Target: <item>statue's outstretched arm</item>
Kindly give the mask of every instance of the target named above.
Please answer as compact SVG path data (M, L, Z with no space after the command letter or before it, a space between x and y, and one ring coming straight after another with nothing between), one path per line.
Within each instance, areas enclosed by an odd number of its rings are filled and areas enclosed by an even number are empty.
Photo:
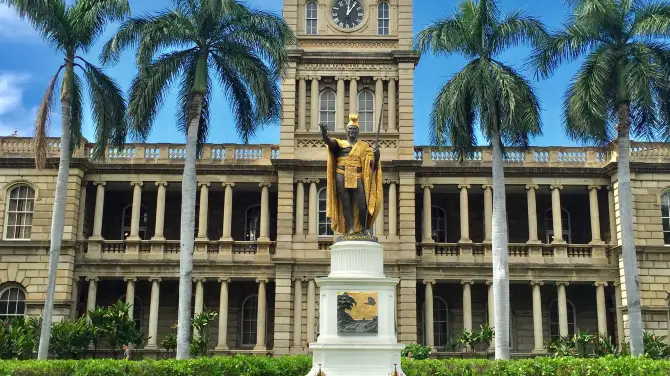
M328 130L326 124L319 124L323 140L329 148L331 150L333 150L339 148L339 147L338 143L327 135Z

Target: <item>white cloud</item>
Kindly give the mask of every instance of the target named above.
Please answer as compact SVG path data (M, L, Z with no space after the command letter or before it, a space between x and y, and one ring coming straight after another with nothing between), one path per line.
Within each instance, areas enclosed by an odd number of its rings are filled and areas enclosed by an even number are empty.
M38 35L37 34L28 21L21 18L15 10L4 4L0 4L0 37L15 40L20 39L24 42L28 36L30 40L31 38Z
M20 136L28 136L32 135L32 128L35 117L36 107L26 108L24 102L24 91L25 85L30 81L30 75L25 73L10 72L6 71L4 72L0 71L0 136L6 136L11 134L16 130Z

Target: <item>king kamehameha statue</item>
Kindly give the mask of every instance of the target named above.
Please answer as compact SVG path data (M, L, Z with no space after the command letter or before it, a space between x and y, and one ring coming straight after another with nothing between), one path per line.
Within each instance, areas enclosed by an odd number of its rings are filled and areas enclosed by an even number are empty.
M326 214L330 218L333 231L348 235L359 235L370 236L369 230L374 222L381 206L382 194L382 177L378 139L374 149L366 142L358 139L359 132L358 115L350 114L350 121L347 126L347 140L327 137L327 125L320 124L323 139L328 148L327 171L327 209Z

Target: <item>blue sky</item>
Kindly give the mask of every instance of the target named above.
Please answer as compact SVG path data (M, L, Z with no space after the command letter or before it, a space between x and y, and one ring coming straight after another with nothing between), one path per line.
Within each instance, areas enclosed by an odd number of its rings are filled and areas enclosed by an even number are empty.
M29 24L19 18L13 10L0 4L0 51L4 51L0 63L0 136L10 135L16 128L20 136L30 136L37 106L49 80L62 61L62 57L41 40L31 29ZM440 86L464 65L464 60L457 57L436 57L425 55L421 59L415 74L415 144L426 144L428 121L431 103ZM536 145L574 145L564 134L561 118L562 97L568 83L578 68L578 62L561 67L552 78L542 81L533 80L537 94L542 102L544 134L531 142ZM566 16L566 10L561 0L500 0L501 11L521 8L528 14L538 17L550 27L559 27ZM234 120L222 95L215 95L211 123L212 127L208 141L213 143L240 142L232 130ZM175 127L175 90L171 90L173 94L168 97L158 117L149 141L154 142L183 142L184 137ZM458 3L454 0L414 0L414 31L418 32L438 17L451 14ZM123 56L119 64L106 70L126 91L136 71L132 52L128 51ZM170 6L171 0L130 0L132 11L136 14L156 11ZM530 51L526 48L515 48L502 56L502 60L523 71L523 62ZM269 126L250 142L255 143L277 143L279 139L279 128L278 124ZM282 6L282 0L247 0L248 5L280 14ZM100 47L112 34L117 25L111 25L93 50L89 52L88 58L96 60ZM91 119L86 117L84 135L92 140ZM58 118L54 117L50 133L56 135L59 129ZM523 72L531 79L531 72Z

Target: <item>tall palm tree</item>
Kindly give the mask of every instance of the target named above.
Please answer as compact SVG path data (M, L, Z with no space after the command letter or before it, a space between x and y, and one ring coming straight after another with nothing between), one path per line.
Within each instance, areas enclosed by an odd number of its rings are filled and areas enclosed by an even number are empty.
M102 70L86 60L81 55L89 50L103 31L107 23L125 18L130 12L127 0L76 0L69 5L63 0L0 0L14 9L33 26L50 45L63 55L64 60L49 83L37 111L35 126L35 159L37 168L41 169L45 167L47 155L47 132L51 113L56 97L55 93L60 75L61 133L60 156L50 235L50 255L46 297L42 320L38 358L47 359L49 346L57 270L63 233L70 159L72 151L80 145L82 134L83 95L84 83L88 88L96 135L95 157L102 156L108 144L122 145L126 136L126 124L125 120L126 106L122 91ZM76 72L75 68L80 69L81 73Z
M235 0L174 0L172 9L147 17L132 18L123 23L114 37L104 46L101 59L111 62L117 60L122 49L132 46L137 48L136 55L139 71L130 88L129 109L132 132L141 140L148 136L166 92L172 82L179 78L179 100L178 125L186 134L186 156L182 184L181 234L177 358L186 359L189 355L189 342L194 236L196 178L195 161L210 129L209 111L213 87L211 77L218 78L221 89L233 106L236 131L245 143L267 122L278 120L281 113L281 102L279 80L288 61L286 46L294 42L293 32L281 17L250 8Z
M506 49L528 42L535 42L545 36L544 27L539 21L518 11L501 17L495 0L463 0L454 15L442 19L430 25L416 36L415 47L418 51L449 55L460 54L470 61L442 87L434 101L430 119L430 137L433 144L439 146L452 144L462 161L476 147L476 135L479 130L490 143L492 148L493 204L492 236L495 315L495 359L509 359L509 309L508 242L503 165L504 154L503 145L527 147L530 137L541 134L540 105L529 82L512 67L501 61L499 57Z
M618 191L620 207L621 234L631 353L635 357L644 353L643 336L639 289L637 285L638 271L634 235L632 193L630 179L630 136L653 139L660 135L667 140L670 135L670 45L666 42L670 34L670 3L663 1L611 0L569 0L570 14L562 29L554 32L533 54L533 62L540 76L547 77L561 64L587 55L580 70L566 91L563 106L563 117L569 137L590 144L607 145L614 139L618 145Z

